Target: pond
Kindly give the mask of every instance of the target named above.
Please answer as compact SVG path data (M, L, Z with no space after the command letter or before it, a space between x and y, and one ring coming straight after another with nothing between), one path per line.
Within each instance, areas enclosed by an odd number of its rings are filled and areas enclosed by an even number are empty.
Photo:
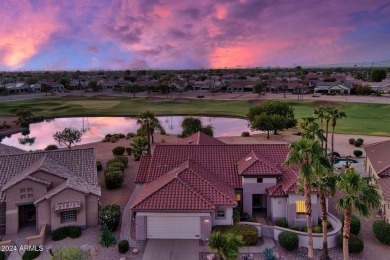
M30 124L29 130L21 133L14 134L9 137L4 137L1 143L20 148L24 150L30 150L43 149L50 144L56 144L52 136L55 132L60 131L67 127L72 127L82 130L84 134L79 144L85 144L102 140L106 134L136 132L138 128L135 118L127 117L76 117L72 118L64 118L48 119L42 122ZM247 120L238 118L214 117L199 117L205 125L211 124L214 128L214 136L238 136L244 131L250 131L247 125ZM185 116L162 116L158 118L168 134L179 134L182 130L180 125Z

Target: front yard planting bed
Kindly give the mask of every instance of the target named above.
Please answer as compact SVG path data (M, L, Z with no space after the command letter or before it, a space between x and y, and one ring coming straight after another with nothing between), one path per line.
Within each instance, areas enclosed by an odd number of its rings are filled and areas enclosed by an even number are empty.
M255 226L247 225L222 225L220 226L216 226L213 228L213 232L220 231L218 232L225 233L231 233L242 236L244 243L245 246L253 246L257 244L259 238L258 235L258 231L256 227Z

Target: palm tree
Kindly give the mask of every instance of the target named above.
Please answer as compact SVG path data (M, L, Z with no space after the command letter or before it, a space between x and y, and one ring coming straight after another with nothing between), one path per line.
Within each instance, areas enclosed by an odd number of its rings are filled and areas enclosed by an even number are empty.
M331 110L332 125L332 129L331 146L331 157L332 155L331 162L332 166L333 165L333 161L334 143L334 135L336 123L336 120L339 119L346 117L346 116L345 112L338 111L338 109L334 108L336 109Z
M300 127L303 132L302 136L309 139L315 139L315 136L322 143L325 139L324 132L315 121L317 120L317 118L313 116L308 116L306 117L302 117L302 122L300 123Z
M150 153L150 148L151 136L152 138L152 142L154 143L153 133L152 133L151 129L157 129L155 128L162 129L163 129L159 121L156 117L154 113L151 111L147 110L139 115L137 120L137 124L142 126L141 127L146 127L146 131L148 146L147 151L149 155Z
M338 200L336 205L339 210L343 212L344 216L343 241L343 252L344 260L348 260L349 256L349 251L348 244L350 232L351 218L353 211L364 217L369 217L371 209L379 207L381 199L376 185L370 183L370 177L362 177L352 168L348 168L344 173L340 175L336 183L336 188L343 193L343 197Z
M320 128L323 129L324 129L323 127L323 123L325 119L326 109L326 107L322 106L319 107L314 109L314 115L315 115L319 118L320 122ZM321 141L321 146L324 147L324 143L325 142Z
M133 138L133 143L131 143L132 149L132 154L135 161L138 161L142 155L146 152L147 152L147 148L148 140L143 137L138 136L138 137Z
M213 232L209 237L208 243L207 244L211 252L216 253L223 259L226 260L232 260L237 259L238 254L239 252L239 248L243 246L244 244L243 240L241 235L237 235L232 233L228 233L224 234L217 231L218 232Z
M308 237L308 259L313 259L313 238L312 234L311 199L311 194L312 190L311 185L315 177L316 171L324 161L324 154L323 149L320 145L317 140L311 140L303 137L297 141L293 142L290 146L291 149L284 164L287 167L294 165L300 165L300 179L303 184L304 191L305 207L307 223Z

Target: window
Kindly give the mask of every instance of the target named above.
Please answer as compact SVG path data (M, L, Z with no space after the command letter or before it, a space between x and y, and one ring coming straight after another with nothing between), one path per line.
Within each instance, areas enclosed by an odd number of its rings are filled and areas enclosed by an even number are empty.
M257 178L257 183L263 183L263 178Z
M304 213L306 212L305 207L305 201L303 200L298 200L300 201L296 201L296 213Z
M217 217L220 218L224 218L225 216L225 211L223 210L218 210L217 213Z
M236 199L237 201L241 201L241 194L236 194Z
M26 195L23 195L22 193L21 198L22 199L26 199Z
M71 210L73 211L65 211L60 213L61 221L61 223L68 222L77 221L77 214L76 210Z
M33 189L32 188L28 188L28 192L31 193L33 192Z
M25 193L25 188L21 188L20 191L20 193Z

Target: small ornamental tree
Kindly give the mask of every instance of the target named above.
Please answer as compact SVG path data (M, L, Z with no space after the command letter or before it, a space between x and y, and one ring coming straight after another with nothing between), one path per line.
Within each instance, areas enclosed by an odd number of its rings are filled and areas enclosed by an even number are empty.
M71 149L71 146L81 141L81 138L83 134L82 131L72 128L66 128L62 131L57 131L53 136L54 140L60 145L64 145Z
M120 211L120 206L116 204L110 204L100 210L99 215L99 220L102 229L107 229L113 232L117 229L118 225L119 225L121 212Z

